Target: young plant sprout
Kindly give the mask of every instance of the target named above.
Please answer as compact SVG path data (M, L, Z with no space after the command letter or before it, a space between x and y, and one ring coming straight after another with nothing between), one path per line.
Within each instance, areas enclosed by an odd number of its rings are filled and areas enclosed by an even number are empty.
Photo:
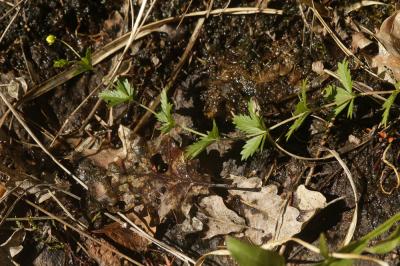
M339 80L343 87L337 87L333 85L330 85L325 88L325 98L329 99L333 98L336 106L334 109L334 115L336 116L340 114L347 106L347 117L351 119L353 115L354 105L354 100L357 95L352 91L353 85L353 80L352 82L350 71L348 67L348 61L344 59L341 63L338 64L338 68L337 73L339 77Z
M244 133L246 138L250 138L246 142L241 152L242 160L246 160L254 154L258 150L262 151L267 138L270 138L268 129L265 125L263 120L256 111L256 104L254 100L250 100L248 104L248 109L249 115L244 115L242 114L233 116L233 122L238 130Z
M347 117L352 119L354 110L354 100L356 97L369 95L372 93L362 93L356 94L353 90L353 83L347 61L344 60L339 63L337 72L341 86L328 85L325 89L325 93L324 97L328 100L328 104L315 108L310 108L307 101L307 81L302 81L301 90L299 96L299 102L297 103L292 117L276 124L268 128L263 119L259 114L256 102L252 98L248 103L248 114L242 114L234 115L232 121L235 126L237 131L241 132L246 140L245 144L240 152L242 160L246 160L252 156L258 151L262 151L265 145L266 140L271 142L272 146L276 146L270 135L270 131L288 123L294 121L285 135L287 140L298 130L310 114L319 110L333 107L333 111L335 116L339 115L343 110L347 109ZM210 145L221 140L221 138L217 124L214 120L211 131L204 133L199 132L185 125L178 124L173 117L173 104L168 101L167 93L164 89L160 95L161 108L157 113L135 100L136 92L126 79L122 81L118 80L113 90L107 90L100 93L99 97L105 101L111 107L125 103L134 102L154 115L160 125L158 129L164 134L168 134L172 129L178 127L199 137L197 141L190 145L186 149L186 153L187 158L192 159L196 157ZM381 125L386 126L388 122L390 110L397 96L400 92L400 83L395 85L395 91L375 92L373 93L391 94L383 104L382 108L384 111L382 115ZM47 42L50 44L54 43L56 37L48 36ZM280 151L284 151L281 146Z
M107 103L109 107L114 107L114 106L133 101L136 96L136 93L134 89L129 83L127 79L126 79L122 81L121 80L117 80L116 84L114 84L114 90L106 90L100 93L99 97Z
M90 48L87 48L84 56L82 56L70 45L66 42L60 39L59 39L54 35L51 34L46 37L46 42L50 45L52 45L57 41L61 42L64 45L76 55L79 59L79 61L77 61L78 67L78 69L75 74L77 75L81 73L93 70L91 55L91 51ZM58 59L53 62L53 67L58 68L62 68L74 62L66 59Z
M309 114L311 114L311 110L309 108L307 104L307 87L308 85L306 80L303 80L302 83L301 88L301 92L299 96L299 101L296 106L293 116L297 116L300 115L294 122L289 129L289 130L286 134L286 140L289 140L293 133L299 129Z

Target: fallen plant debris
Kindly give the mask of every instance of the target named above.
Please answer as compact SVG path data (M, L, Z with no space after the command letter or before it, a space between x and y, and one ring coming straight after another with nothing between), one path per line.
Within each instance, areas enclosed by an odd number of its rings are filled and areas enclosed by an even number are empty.
M219 1L124 1L64 0L60 1L0 1L0 23L3 29L0 38L0 192L1 260L4 265L126 265L347 265L373 263L380 265L396 265L400 263L399 250L400 238L398 206L400 150L399 117L399 14L395 1Z

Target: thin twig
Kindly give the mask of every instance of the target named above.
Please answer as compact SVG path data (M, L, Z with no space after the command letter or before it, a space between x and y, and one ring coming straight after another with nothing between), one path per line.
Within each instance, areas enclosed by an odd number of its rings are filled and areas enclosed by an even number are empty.
M195 265L195 261L186 255L181 252L158 240L153 237L147 233L135 224L127 217L123 214L119 212L118 211L118 215L123 219L124 219L125 223L120 220L112 215L108 213L105 213L106 216L119 223L124 227L127 228L126 222L130 225L129 229L136 233L155 244L164 250L168 252L178 258L188 263L189 262Z
M143 266L145 266L126 255L122 253L114 248L107 245L106 245L97 239L93 237L87 233L79 229L75 226L68 223L39 206L32 202L28 200L24 200L27 204L35 208L53 219L65 226L85 237L98 244L104 248L109 250L115 254L133 263L134 265Z
M171 77L168 82L164 89L168 92L170 88L171 88L177 77L181 69L189 56L190 53L200 33L200 31L205 21L205 18L200 18L197 22L196 26L189 40L189 42L181 58L178 63L175 67L172 73ZM153 113L149 111L146 111L146 112L139 121L133 130L133 134L137 133L150 117ZM149 107L152 111L155 111L160 102L161 97L160 98L160 94Z
M63 165L51 154L36 136L25 122L20 116L19 114L14 108L7 100L3 93L1 92L0 91L0 96L9 109L13 114L14 116L24 128L30 136L39 146L53 161L55 163L65 172L81 185L84 189L88 190L88 187L82 180L77 177Z

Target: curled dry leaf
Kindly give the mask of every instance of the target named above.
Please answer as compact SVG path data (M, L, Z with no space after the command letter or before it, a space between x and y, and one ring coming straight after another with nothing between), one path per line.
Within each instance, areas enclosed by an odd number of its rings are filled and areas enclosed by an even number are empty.
M220 196L214 195L202 199L199 205L203 209L206 214L207 222L208 229L204 237L206 239L211 238L217 235L225 235L234 232L240 232L244 228L245 224L245 220L233 211L227 208Z
M22 244L24 240L26 235L25 230L21 229L19 229L13 233L5 242L0 245L0 255L1 265L19 265L11 259L21 252L23 248Z
M312 71L313 71L319 75L323 75L325 73L324 70L324 66L323 62L319 60L320 61L316 61L312 63Z
M396 12L386 19L382 24L379 31L376 35L381 44L379 48L379 54L372 59L372 66L378 68L378 74L384 71L385 67L389 69L393 72L393 76L395 80L400 80L400 14L397 10ZM389 77L384 78L390 81L394 81Z
M119 148L106 147L102 147L103 142L91 136L83 140L72 138L67 139L67 142L72 146L74 146L75 151L79 153L93 162L93 164L104 169L107 169L109 165L118 162L123 162L125 168L131 168L134 164L137 169L137 167L147 163L146 156L144 156L144 146L141 138L133 134L129 128L120 125L118 131L118 135L122 143L123 147Z
M357 51L358 49L362 49L366 47L370 44L372 43L372 41L365 37L365 35L361 32L357 32L353 34L352 35L352 41L351 45L353 52Z
M318 209L323 209L326 205L326 198L320 193L316 191L312 191L307 189L304 185L300 185L297 189L295 193L295 197L298 209L302 212L302 217L298 220L305 222L307 222L315 214Z

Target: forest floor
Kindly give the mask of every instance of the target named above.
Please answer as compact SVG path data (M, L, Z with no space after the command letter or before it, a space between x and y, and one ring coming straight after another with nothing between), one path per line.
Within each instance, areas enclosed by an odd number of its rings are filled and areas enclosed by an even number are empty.
M323 262L325 258L296 239L321 247L320 235L324 234L330 251L339 251L351 241L361 238L395 215L399 210L400 112L398 99L400 72L400 22L395 1L276 0L266 1L187 1L105 0L13 1L0 1L0 63L0 199L0 261L6 265L191 265L236 265L234 259L225 252L227 235L272 250L284 257L287 265L308 265ZM399 250L396 245L382 255L362 254L393 266L400 263ZM168 121L152 115L164 111ZM386 234L367 243L374 246ZM375 265L364 258L358 265ZM219 250L201 262L203 255ZM250 130L246 131L239 123L246 123ZM109 97L98 97L105 90ZM167 108L172 103L170 118Z

